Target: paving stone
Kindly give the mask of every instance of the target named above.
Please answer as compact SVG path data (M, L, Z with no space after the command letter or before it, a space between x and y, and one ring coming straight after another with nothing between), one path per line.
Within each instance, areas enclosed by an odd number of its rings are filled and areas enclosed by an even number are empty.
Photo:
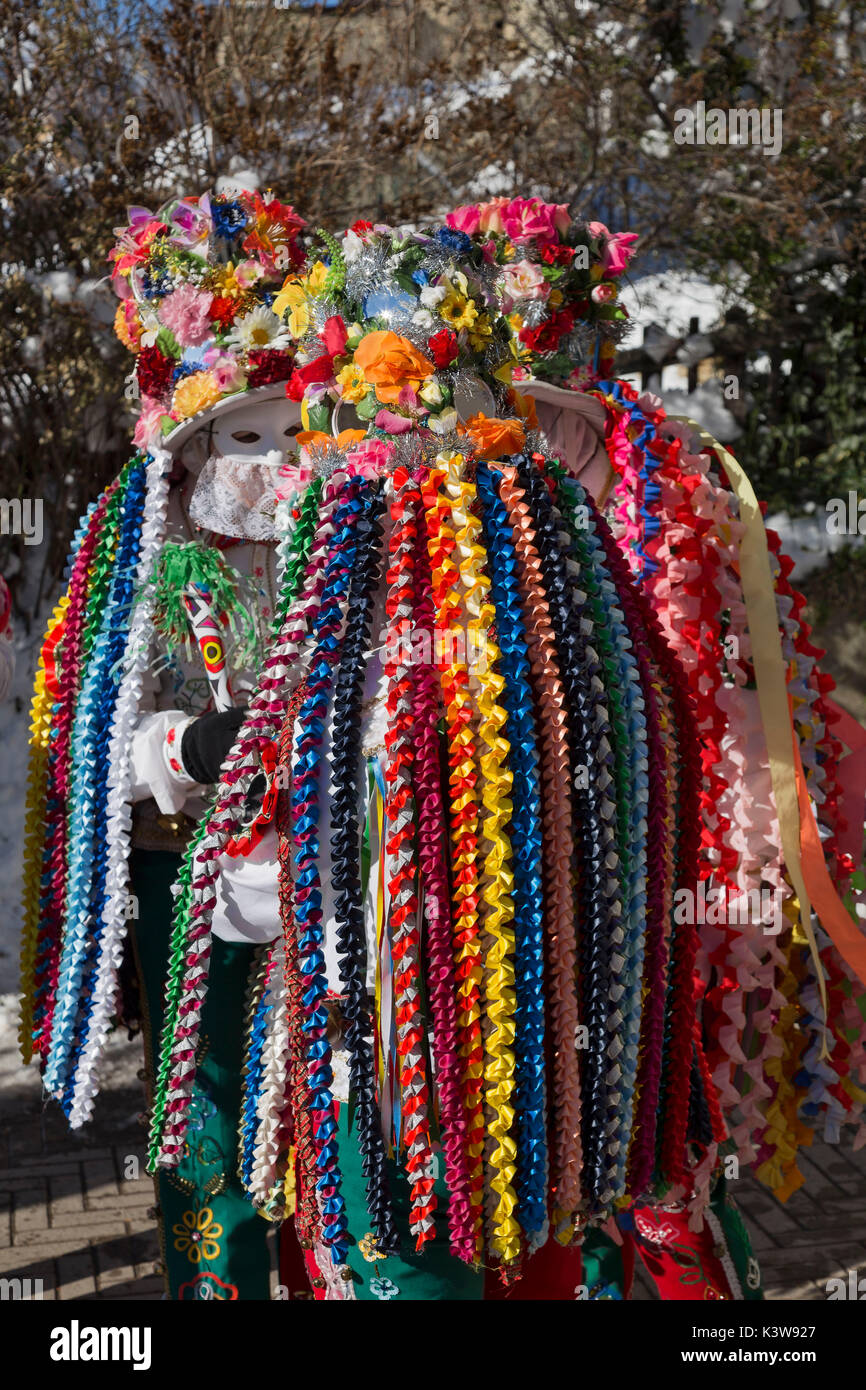
M84 1206L81 1175L78 1171L72 1174L59 1174L51 1176L48 1180L51 1222L55 1226L62 1226L69 1215L84 1212Z
M92 1255L88 1252L72 1253L61 1256L57 1259L58 1281L58 1297L63 1300L80 1299L96 1292L96 1282Z

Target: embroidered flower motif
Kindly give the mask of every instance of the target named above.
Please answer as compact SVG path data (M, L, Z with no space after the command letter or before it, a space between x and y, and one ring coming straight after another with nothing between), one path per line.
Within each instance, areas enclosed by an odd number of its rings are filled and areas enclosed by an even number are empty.
M370 1288L376 1297L381 1301L388 1301L399 1295L400 1291L398 1287L390 1280L386 1278L377 1278L371 1281Z
M212 1272L202 1272L189 1281L180 1285L178 1292L178 1301L189 1301L196 1300L237 1301L239 1297L238 1289L235 1285L225 1282Z
M387 1258L378 1245L376 1238L373 1232L369 1232L358 1241L358 1248L364 1259L369 1262L375 1262Z
M657 1224L641 1214L635 1213L635 1224L642 1237L653 1244L663 1245L673 1240L676 1235L676 1229L670 1222L661 1222Z
M198 1264L203 1260L213 1260L219 1257L221 1248L217 1240L223 1233L223 1226L213 1220L213 1214L210 1207L204 1207L197 1211L188 1211L183 1214L182 1221L172 1228L172 1232L175 1237L174 1248L181 1254L186 1254L191 1263Z

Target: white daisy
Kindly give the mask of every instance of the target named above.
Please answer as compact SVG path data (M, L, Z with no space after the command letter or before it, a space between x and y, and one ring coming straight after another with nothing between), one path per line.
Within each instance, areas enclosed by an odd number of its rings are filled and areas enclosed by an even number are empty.
M241 318L236 320L227 340L228 345L239 348L247 352L264 349L279 350L288 347L290 340L290 335L280 319L268 307L260 305Z

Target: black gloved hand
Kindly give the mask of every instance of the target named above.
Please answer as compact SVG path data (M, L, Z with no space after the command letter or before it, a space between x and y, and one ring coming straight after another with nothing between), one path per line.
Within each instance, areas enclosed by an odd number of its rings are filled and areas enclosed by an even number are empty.
M197 783L208 784L217 782L221 767L236 738L247 712L245 707L219 712L215 711L202 715L186 727L181 742L181 757L185 770Z

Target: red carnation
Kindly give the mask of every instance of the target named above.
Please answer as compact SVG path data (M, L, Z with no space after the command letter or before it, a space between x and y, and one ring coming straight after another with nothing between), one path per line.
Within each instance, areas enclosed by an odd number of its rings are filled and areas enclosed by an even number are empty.
M546 322L534 328L524 327L519 331L519 339L529 350L543 353L554 352L558 349L560 338L572 330L574 319L572 311L565 309L557 312Z
M350 230L361 237L373 230L373 224L367 221L361 220L357 220L352 226Z
M458 352L458 342L457 337L453 330L445 328L432 335L428 343L429 353L437 368L445 368L456 359Z
M325 354L306 365L295 370L288 379L286 389L286 395L291 399L298 402L302 400L307 386L314 383L322 383L330 381L333 376L333 360L329 355Z
M209 314L213 321L225 332L231 327L238 312L237 301L228 296L213 296L209 310Z
M141 394L161 399L169 390L175 365L174 360L164 355L158 347L144 347L139 354L137 368L137 379Z
M564 265L569 264L574 257L575 253L574 249L566 245L558 244L552 244L540 248L540 254L543 261L549 265L560 264Z
M249 352L248 357L249 369L247 375L248 386L252 389L276 382L287 381L292 374L293 357L285 351L261 349Z

